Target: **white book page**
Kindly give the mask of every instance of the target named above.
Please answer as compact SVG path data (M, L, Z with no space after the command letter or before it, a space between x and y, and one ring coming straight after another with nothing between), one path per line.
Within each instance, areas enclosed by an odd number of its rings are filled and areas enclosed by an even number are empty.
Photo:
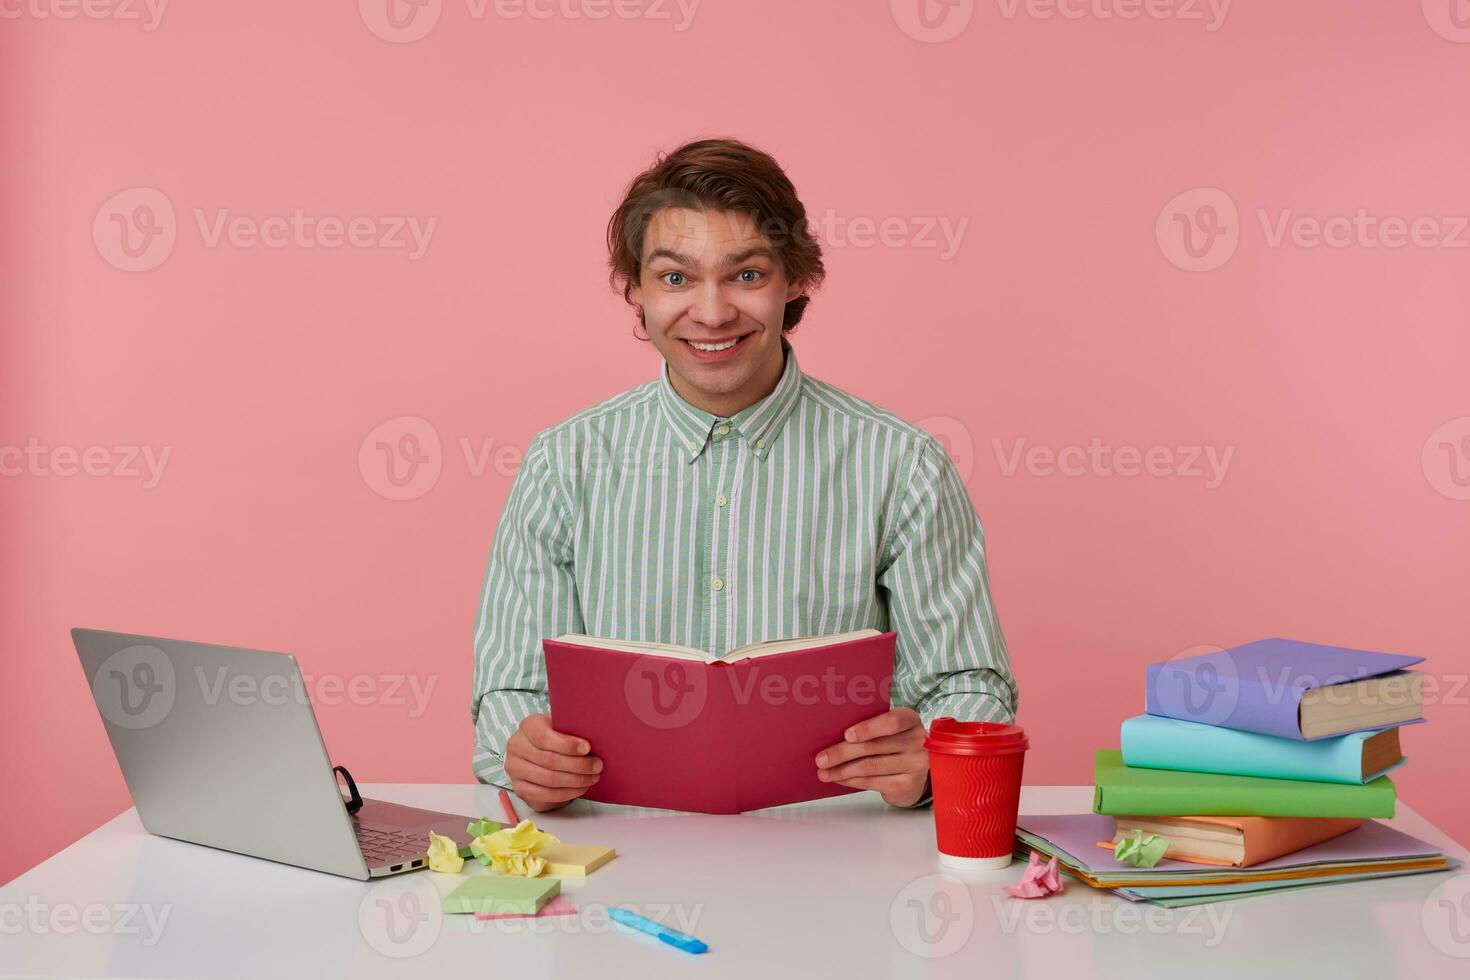
M747 659L752 659L800 650L832 645L881 634L879 630L869 628L840 634L767 641L746 645L730 652L722 659L730 662Z
M574 645L684 660L711 662L718 659L698 649L677 645L638 641L615 640L578 634L565 634L557 637L558 641Z
M744 646L731 651L722 658L713 656L701 650L685 646L638 641L613 640L578 634L566 634L556 638L561 642L582 646L622 651L638 654L704 662L732 662L836 644L881 634L879 630L869 628L840 634L764 641Z

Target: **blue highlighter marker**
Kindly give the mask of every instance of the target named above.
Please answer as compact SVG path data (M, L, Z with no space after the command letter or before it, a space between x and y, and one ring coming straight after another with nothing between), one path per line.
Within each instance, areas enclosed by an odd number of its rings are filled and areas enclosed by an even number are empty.
M709 947L703 942L689 935L667 928L656 922L621 908L611 908L608 915L615 921L631 928L657 937L660 941L692 954L701 954L707 952Z

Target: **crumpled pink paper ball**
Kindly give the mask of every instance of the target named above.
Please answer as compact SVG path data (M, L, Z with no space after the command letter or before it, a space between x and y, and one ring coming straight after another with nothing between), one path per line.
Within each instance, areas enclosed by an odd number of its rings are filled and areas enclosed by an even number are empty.
M1010 897L1024 899L1040 898L1063 890L1055 856L1046 863L1042 863L1037 852L1031 851L1027 867L1017 885L1003 887L1003 892Z

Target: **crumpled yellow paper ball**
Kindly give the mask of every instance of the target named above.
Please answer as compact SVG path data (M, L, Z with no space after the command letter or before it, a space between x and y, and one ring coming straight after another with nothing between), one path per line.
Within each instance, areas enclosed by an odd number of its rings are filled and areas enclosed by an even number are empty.
M522 820L516 827L503 829L491 834L476 838L472 850L481 861L490 865L496 872L510 876L537 877L545 871L546 863L544 859L535 856L537 852L549 846L559 843L559 839L553 835L537 829L532 820Z
M463 869L464 860L459 854L459 848L453 839L429 831L428 865L431 871L450 874L457 874Z

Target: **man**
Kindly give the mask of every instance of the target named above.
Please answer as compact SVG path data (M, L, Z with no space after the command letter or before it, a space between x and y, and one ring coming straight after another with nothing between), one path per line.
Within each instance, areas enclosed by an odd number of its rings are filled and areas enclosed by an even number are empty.
M593 406L534 436L517 473L491 549L475 639L475 772L479 780L508 786L540 812L582 796L603 771L594 745L550 727L541 640L567 633L695 646L717 654L760 640L829 634L869 627L897 632L892 709L856 725L811 761L822 780L878 792L893 806L915 806L928 800L927 722L939 716L1011 722L1018 694L989 591L982 527L952 462L932 435L803 372L787 339L824 275L820 247L806 227L805 209L774 159L736 140L704 140L682 146L633 180L607 231L613 276L664 362L660 378Z

